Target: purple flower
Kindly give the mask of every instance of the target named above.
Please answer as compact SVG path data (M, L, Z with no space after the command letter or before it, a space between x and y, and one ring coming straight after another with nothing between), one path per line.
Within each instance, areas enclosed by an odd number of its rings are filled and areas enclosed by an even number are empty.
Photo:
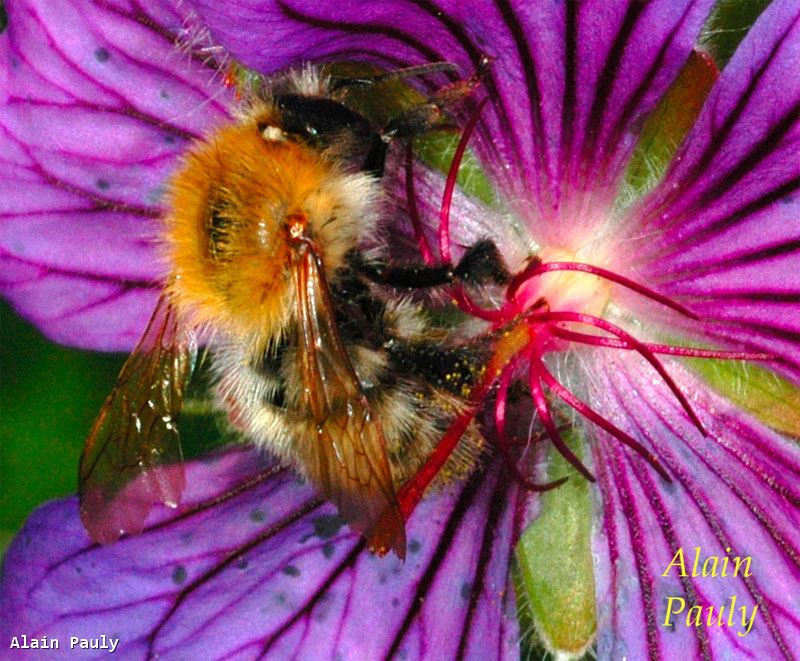
M518 558L534 624L548 646L573 653L596 640L598 658L791 658L800 648L800 539L800 453L790 437L800 436L800 225L798 137L800 6L791 0L773 0L722 72L668 169L646 194L624 176L645 121L685 65L713 4L712 0L463 2L417 0L323 3L294 0L183 1L7 1L9 24L0 41L2 52L2 288L16 309L56 341L97 349L131 349L156 303L160 273L154 247L164 185L190 141L228 120L237 102L221 82L224 53L265 74L306 62L364 60L388 69L445 59L468 75L490 57L482 85L488 98L470 143L498 194L492 209L457 191L451 209L454 245L490 234L519 276L486 317L498 325L523 317L521 343L506 355L494 406L498 447L512 431L505 393L513 378L525 378L543 430L572 465L596 482L589 490L580 476L536 499L498 460L462 484L422 499L408 524L408 559L377 558L291 473L242 448L190 466L181 510L155 509L143 533L103 548L88 542L74 498L49 504L34 514L7 553L2 581L3 649L22 636L58 638L64 655L72 638L119 638L118 652L130 658L381 657L517 657L521 634L510 576L513 546L531 520ZM419 211L432 240L443 178L417 163L414 172ZM578 412L578 443L562 440L558 426L559 398ZM673 357L714 356L714 374ZM401 167L386 183L406 205ZM750 556L749 571L721 570ZM747 371L727 358L748 357ZM541 258L524 267L531 249ZM441 224L443 252L451 245Z

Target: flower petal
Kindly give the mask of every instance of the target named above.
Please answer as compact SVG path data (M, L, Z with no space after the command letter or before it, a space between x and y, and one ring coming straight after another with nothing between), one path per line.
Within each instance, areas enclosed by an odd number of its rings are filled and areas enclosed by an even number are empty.
M156 301L151 289L161 273L153 243L165 181L188 142L227 116L227 105L213 66L199 61L195 54L176 50L177 41L185 37L185 16L176 12L169 1L148 2L146 11L136 2L107 3L91 0L58 3L38 0L6 3L10 23L0 38L0 57L6 76L0 82L0 148L2 159L0 214L3 225L0 246L3 274L1 290L17 309L50 337L69 344L96 349L129 349L140 333Z
M779 355L796 379L800 378L800 201L800 159L796 156L800 139L800 78L795 74L800 57L800 4L776 0L760 17L721 76L662 184L631 217L637 236L647 236L647 242L635 251L647 281L658 284L661 292L687 302L706 322L709 334Z
M800 548L797 532L800 522L800 453L797 446L736 410L675 364L669 370L692 396L692 403L710 434L704 438L662 384L654 385L632 356L620 357L592 368L594 401L602 401L616 424L635 434L653 450L675 482L665 485L644 461L601 432L593 448L602 501L602 525L596 537L599 623L598 658L663 658L789 658L800 637L796 584L800 578ZM715 576L692 576L696 546L700 549L699 573L707 557L719 557ZM686 601L685 610L665 624L669 597L678 597ZM743 568L734 576L734 558L751 556L751 575L745 577ZM692 605L703 607L701 625L687 625L686 615ZM688 576L681 577L677 565L667 571L678 550L682 548ZM748 620L755 605L759 605L751 630L745 635L741 607L746 608ZM715 607L711 625L707 626L708 608ZM736 598L735 608L729 613L732 597ZM723 605L722 624L716 622Z
M642 119L665 91L688 56L713 0L655 0L651 2L590 0L583 2L521 1L381 0L370 3L367 12L362 2L321 3L310 0L237 0L224 5L208 0L190 0L215 38L244 63L259 71L271 72L303 61L364 60L392 69L421 62L442 60L458 64L465 76L473 73L486 55L493 60L483 79L493 105L486 109L474 148L507 197L531 226L542 216L547 222L536 224L537 239L581 231L562 198L565 190L588 190L602 193L609 205ZM280 49L264 48L265 36L282 45ZM552 223L553 217L564 219L564 224Z
M13 633L61 638L104 633L121 638L120 651L130 657L169 656L254 658L266 654L290 658L383 658L394 653L405 658L451 658L460 651L470 658L518 658L516 616L507 569L513 546L516 491L495 467L464 485L426 499L408 525L409 553L405 565L393 556L378 558L362 550L363 543L286 468L268 468L254 453L236 449L211 462L188 465L185 508L178 514L161 507L143 533L103 548L89 543L79 521L75 498L51 503L34 514L7 554L2 586L3 645Z

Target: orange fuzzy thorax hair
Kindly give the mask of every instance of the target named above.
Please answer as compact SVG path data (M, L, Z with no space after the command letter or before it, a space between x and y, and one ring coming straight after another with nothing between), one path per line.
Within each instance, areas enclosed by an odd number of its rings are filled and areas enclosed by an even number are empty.
M337 163L303 144L288 138L278 129L280 118L274 109L266 106L242 121L222 128L190 151L171 185L171 205L162 238L167 259L172 269L167 290L176 309L194 324L203 325L262 345L280 336L291 317L293 304L287 219L300 216L308 218L308 232L321 254L326 271L332 273L343 264L344 254L356 245L364 224L374 222L375 182L368 175L344 173Z

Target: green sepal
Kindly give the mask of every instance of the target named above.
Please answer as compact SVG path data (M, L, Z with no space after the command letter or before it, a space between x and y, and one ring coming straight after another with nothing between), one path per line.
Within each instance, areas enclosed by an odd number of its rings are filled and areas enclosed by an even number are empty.
M548 651L571 658L581 656L593 642L596 634L595 580L591 547L592 507L588 482L553 448L550 453L548 481L568 476L568 481L554 490L539 495L540 513L523 534L516 548L516 558L519 570L518 591L519 602L522 609L521 621L530 620L543 645ZM585 443L574 434L568 443L574 452L580 456Z
M716 3L713 11L702 31L701 43L713 56L716 61L722 65L727 63L750 28L772 0L724 0Z
M800 440L800 388L794 384L770 371L751 362L696 359L686 359L687 365L697 373L713 388L735 404L775 430Z
M718 75L715 63L705 52L693 51L682 70L665 95L647 118L625 174L621 204L626 207L633 199L639 199L662 178L679 145L694 123Z

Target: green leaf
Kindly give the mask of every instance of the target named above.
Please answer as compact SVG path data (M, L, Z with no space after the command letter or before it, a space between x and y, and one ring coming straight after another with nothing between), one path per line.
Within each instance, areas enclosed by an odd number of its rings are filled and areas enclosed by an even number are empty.
M551 480L567 475L569 479L565 484L540 496L540 513L523 534L515 552L520 574L521 602L545 646L551 651L572 657L581 655L594 640L596 632L595 589L591 542L592 507L588 482L573 469L557 452L553 449L547 478ZM583 444L574 438L570 445L578 455Z

